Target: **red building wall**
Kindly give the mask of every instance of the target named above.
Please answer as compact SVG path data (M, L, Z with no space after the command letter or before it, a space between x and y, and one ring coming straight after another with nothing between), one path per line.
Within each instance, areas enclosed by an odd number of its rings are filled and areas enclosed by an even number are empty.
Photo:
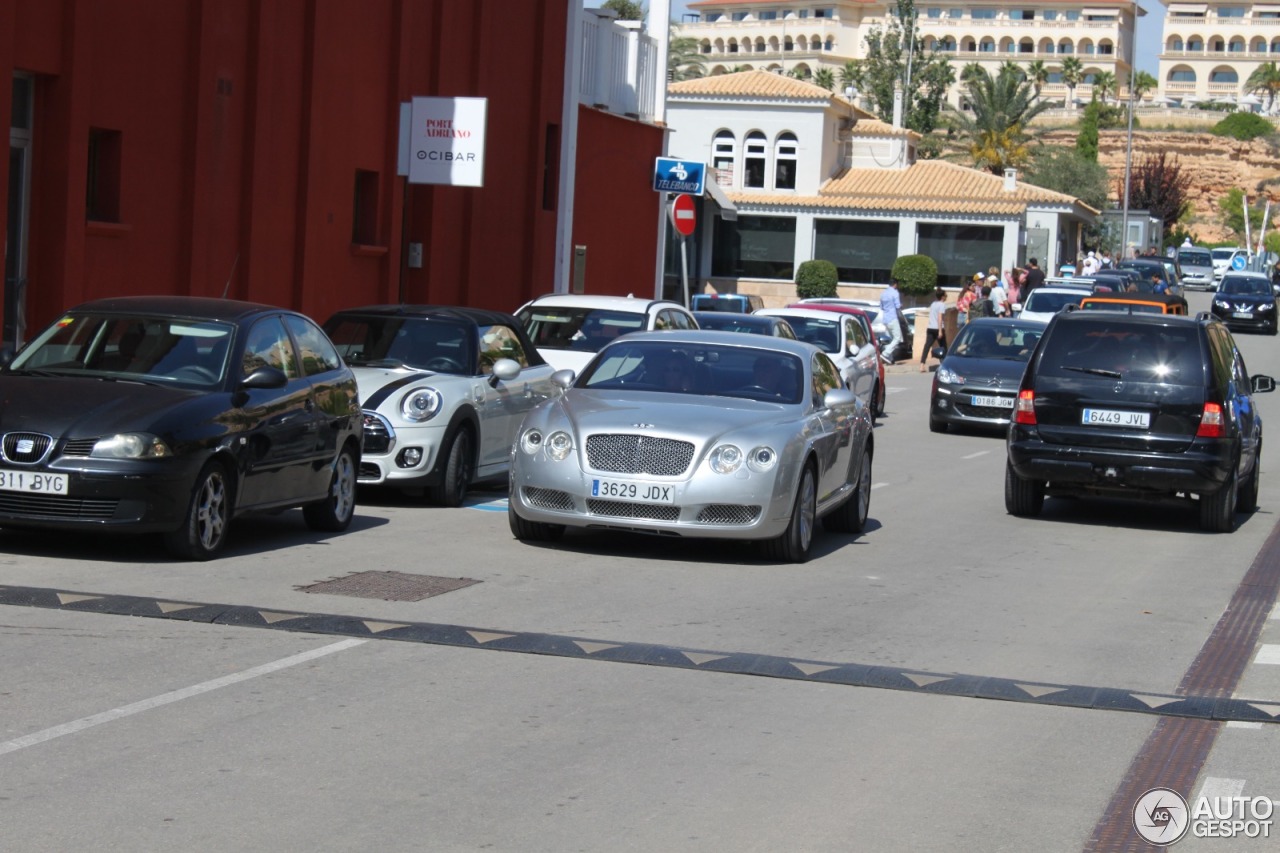
M99 296L132 293L221 295L295 307L321 319L338 308L372 302L438 302L512 310L530 296L554 290L558 207L556 187L564 92L565 34L572 0L273 0L0 0L0 67L36 75L27 310L28 328L38 328L70 305ZM573 242L590 245L590 291L650 293L658 229L652 191L645 185L663 141L660 128L582 109ZM399 103L420 96L482 96L489 100L483 188L408 186L396 174ZM115 222L86 222L90 129L114 130L120 138L119 216ZM376 237L371 244L352 244L356 170L377 173ZM405 269L402 248L407 241L424 244L423 268ZM10 114L10 88L0 86L0 115ZM7 175L0 172L0 195L7 195Z

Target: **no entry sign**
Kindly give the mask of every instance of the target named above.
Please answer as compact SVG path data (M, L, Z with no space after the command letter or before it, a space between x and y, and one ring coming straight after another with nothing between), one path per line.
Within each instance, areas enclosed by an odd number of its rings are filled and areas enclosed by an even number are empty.
M696 211L693 196L682 194L675 196L670 205L670 215L672 224L676 231L683 236L690 236L694 233L696 226Z

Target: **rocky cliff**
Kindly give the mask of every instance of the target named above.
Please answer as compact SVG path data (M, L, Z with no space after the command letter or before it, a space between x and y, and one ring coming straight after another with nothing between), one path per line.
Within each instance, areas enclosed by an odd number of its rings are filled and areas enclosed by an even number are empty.
M1280 224L1280 151L1275 144L1262 139L1244 142L1203 132L1177 131L1146 131L1134 129L1132 163L1134 167L1149 155L1164 151L1176 159L1183 172L1191 177L1189 195L1193 213L1189 228L1201 241L1218 242L1234 240L1235 236L1221 225L1218 202L1232 187L1246 191L1252 202L1260 192L1272 199L1273 224ZM1099 142L1099 160L1110 172L1113 197L1123 178L1126 147L1126 131L1101 131ZM1075 145L1076 131L1058 131L1046 132L1040 137L1046 144L1068 146Z

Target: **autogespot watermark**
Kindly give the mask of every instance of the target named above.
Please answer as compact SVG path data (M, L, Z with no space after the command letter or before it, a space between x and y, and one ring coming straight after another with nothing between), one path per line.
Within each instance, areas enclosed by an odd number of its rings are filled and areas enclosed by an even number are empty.
M1171 789L1160 787L1146 791L1134 804L1133 824L1136 831L1145 841L1158 846L1170 846L1189 834L1198 838L1270 838L1274 802L1267 796L1200 796L1191 807L1183 796Z

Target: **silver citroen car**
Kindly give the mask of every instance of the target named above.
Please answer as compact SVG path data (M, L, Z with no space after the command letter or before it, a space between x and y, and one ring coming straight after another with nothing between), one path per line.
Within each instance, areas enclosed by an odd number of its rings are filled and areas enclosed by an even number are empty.
M517 540L558 541L567 527L623 530L656 534L760 541L766 558L786 562L805 562L819 517L828 530L859 533L868 516L873 450L871 411L844 383L830 357L811 344L777 338L697 330L635 333L606 345L578 376L566 369L551 378L564 392L536 406L522 423L512 453L509 523Z

